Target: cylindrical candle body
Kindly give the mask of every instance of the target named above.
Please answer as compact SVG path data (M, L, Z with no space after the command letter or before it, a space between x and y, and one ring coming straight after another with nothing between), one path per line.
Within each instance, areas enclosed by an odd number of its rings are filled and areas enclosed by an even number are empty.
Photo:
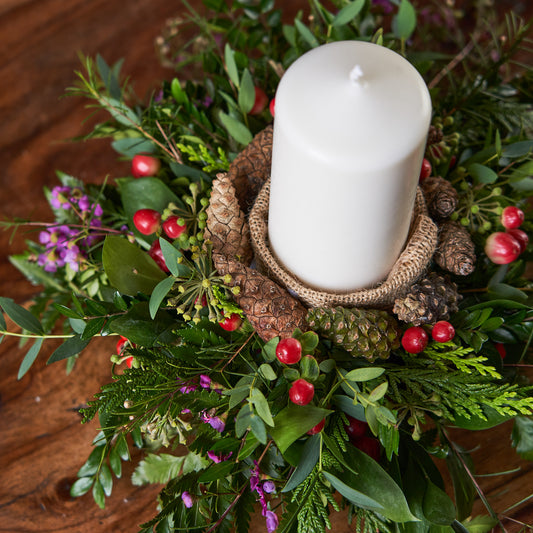
M431 99L423 79L411 64L397 53L377 45L356 41L342 41L317 47L298 59L283 76L276 94L269 216L269 239L272 250L283 265L306 284L324 290L347 291L374 285L385 278L401 252L407 237L431 114Z

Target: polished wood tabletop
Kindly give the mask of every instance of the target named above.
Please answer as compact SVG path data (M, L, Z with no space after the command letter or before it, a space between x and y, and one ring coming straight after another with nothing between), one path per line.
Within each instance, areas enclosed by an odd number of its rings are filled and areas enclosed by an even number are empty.
M1 218L28 217L41 221L51 221L51 214L42 194L43 186L56 186L55 170L59 170L88 181L101 181L106 176L119 177L128 173L129 162L119 160L105 139L74 143L68 139L87 133L102 116L92 116L82 99L71 97L63 98L65 88L73 84L75 70L80 69L79 52L93 57L99 52L110 64L124 57L123 73L133 80L137 95L144 99L165 79L172 79L172 71L161 67L154 52L154 41L168 18L180 15L184 9L178 0L0 0L0 214ZM98 430L97 422L82 426L78 408L86 403L110 377L110 356L114 349L114 339L100 339L90 345L80 358L73 373L66 376L64 363L47 366L43 363L58 344L47 343L33 369L18 382L16 377L24 352L13 337L0 343L0 532L69 532L76 533L135 532L139 524L156 514L158 486L136 487L131 484L132 461L116 483L104 511L95 505L90 494L73 500L68 492L78 470L91 452L91 442ZM507 507L533 493L533 465L519 459L510 445L508 424L494 430L468 434L456 432L457 441L474 453L479 475L514 470L505 476L481 477L480 482L495 509L502 514ZM8 261L7 255L21 252L31 235L20 229L12 238L9 232L0 233L0 295L13 298L20 303L28 302L36 291ZM533 524L533 500L506 513L513 519L504 521L508 532L520 531L520 523ZM334 521L333 532L340 533L351 531L343 517ZM300 0L282 2L292 12L308 3ZM526 2L500 2L507 7L523 9ZM252 531L266 531L263 520L258 520Z

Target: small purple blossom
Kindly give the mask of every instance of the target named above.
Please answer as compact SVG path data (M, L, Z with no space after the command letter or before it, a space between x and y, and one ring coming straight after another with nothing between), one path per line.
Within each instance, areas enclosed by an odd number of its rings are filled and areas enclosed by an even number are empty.
M207 452L207 456L215 463L219 463L227 460L231 457L233 453L231 452L225 455L219 455L214 452L210 450L210 451Z
M213 102L213 100L210 96L206 95L202 102L202 104L205 108L209 108L212 104Z
M393 6L390 0L372 0L372 4L375 6L380 6L382 9L384 14L390 14L393 10Z
M225 430L225 423L218 417L208 415L205 411L201 413L200 418L202 422L207 423L214 429L218 432L221 433Z
M211 386L211 381L212 381L210 377L206 375L202 374L200 376L200 387L204 388L205 389L209 389Z
M271 480L265 480L262 485L262 488L265 493L269 494L274 493L276 492L276 488L275 483Z
M62 186L57 186L52 189L50 202L51 206L55 209L70 209L71 205L68 199L71 191L70 187Z
M278 525L278 518L276 514L272 511L268 510L262 514L265 516L266 522L266 526L269 533L271 533L277 529Z
M78 200L78 206L81 211L84 212L90 211L91 207L91 204L89 199L87 195L82 195Z
M195 391L197 387L194 385L189 384L183 386L179 389L181 393L186 394L188 394Z
M93 204L94 206L93 215L96 217L101 217L103 214L103 209L100 204Z
M185 506L185 507L190 508L193 506L193 499L189 492L185 491L184 491L181 496L183 502Z

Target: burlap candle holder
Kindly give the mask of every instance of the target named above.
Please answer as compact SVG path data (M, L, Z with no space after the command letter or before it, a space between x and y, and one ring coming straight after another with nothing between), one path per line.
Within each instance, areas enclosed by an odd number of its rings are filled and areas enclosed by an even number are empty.
M382 307L391 306L396 298L403 296L417 279L423 274L435 251L437 243L437 226L428 215L423 194L418 188L416 197L410 232L404 249L385 280L377 286L343 293L319 290L309 287L284 268L269 248L268 241L268 217L270 182L266 181L257 197L249 215L249 222L251 242L260 271L295 295L309 307L356 306L371 306Z

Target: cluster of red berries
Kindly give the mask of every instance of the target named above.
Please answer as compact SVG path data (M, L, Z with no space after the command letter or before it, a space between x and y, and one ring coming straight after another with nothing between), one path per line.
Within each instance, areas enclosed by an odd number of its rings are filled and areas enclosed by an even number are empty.
M498 265L508 264L516 260L520 254L524 252L528 244L529 240L528 236L523 230L519 229L524 220L524 212L520 209L514 206L509 206L503 209L501 216L501 223L507 231L492 233L487 239L485 245L485 252L491 261Z
M407 329L404 333L402 337L401 343L403 347L408 353L415 354L421 353L427 346L429 339L429 335L423 327L419 326L414 326ZM432 339L438 342L449 342L455 337L455 330L452 324L447 321L442 320L434 324L431 330Z

